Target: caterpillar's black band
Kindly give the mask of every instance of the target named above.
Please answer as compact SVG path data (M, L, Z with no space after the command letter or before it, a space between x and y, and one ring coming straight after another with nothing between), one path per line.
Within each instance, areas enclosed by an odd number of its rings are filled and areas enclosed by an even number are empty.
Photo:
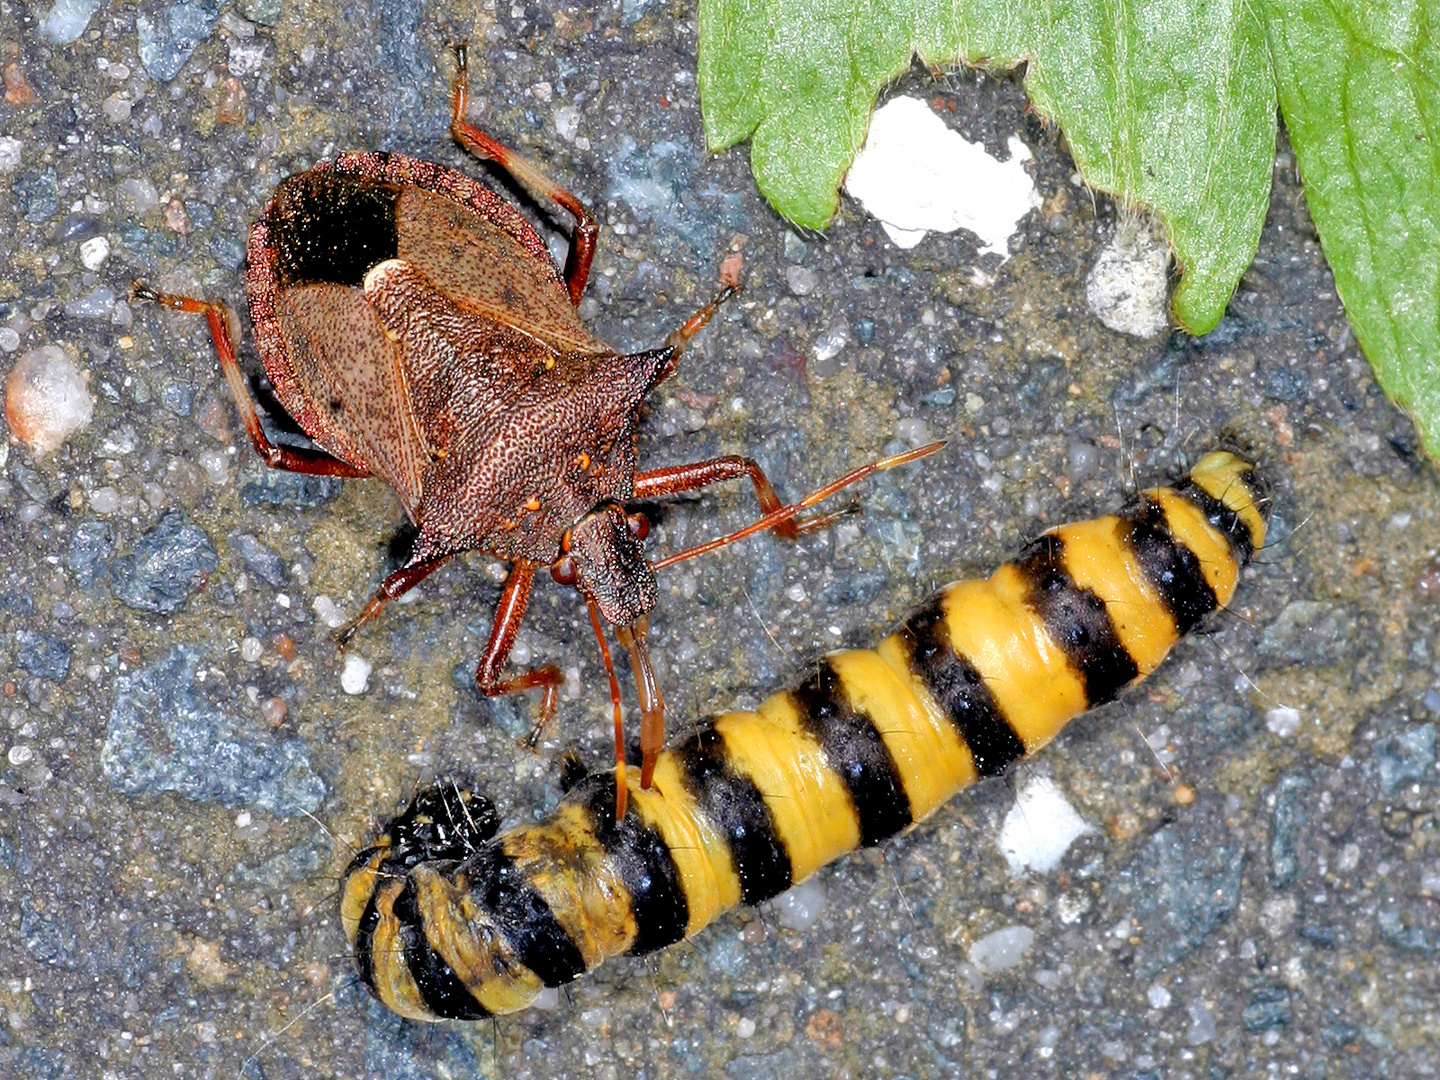
M689 920L689 905L677 868L664 839L659 832L643 824L632 805L623 822L615 819L616 788L614 774L606 773L588 778L573 794L581 793L595 832L630 895L631 907L637 929L636 938L629 951L636 956L660 949L683 939Z
M1082 678L1089 708L1112 701L1120 691L1140 674L1137 665L1121 641L1103 599L1089 589L1078 586L1065 565L1065 542L1059 534L1049 533L1030 543L1014 564L1027 583L1026 605L1042 618L1048 636L1062 649L1074 671Z
M1121 536L1134 554L1149 584L1155 589L1174 620L1178 634L1185 635L1203 618L1218 607L1217 597L1204 575L1199 560L1191 550L1175 538L1168 527L1162 507L1149 497L1142 497L1138 504L1128 507L1122 514Z
M945 614L942 594L933 598L911 616L901 629L901 636L910 647L912 669L950 719L960 737L969 749L978 772L983 776L1002 775L1012 763L1025 755L1025 747L970 661L957 653L951 644L945 626Z
M702 812L725 838L741 888L742 903L755 905L790 888L793 882L791 860L786 846L778 834L769 808L754 782L731 767L723 737L708 724L673 751L681 768L685 785Z
M404 952L406 965L428 1011L435 1016L448 1019L469 1020L479 1019L492 1015L474 997L445 960L430 945L425 931L426 917L418 900L414 876L406 877L404 887L394 900L392 911L400 926L399 935Z
M1198 508L1212 527L1228 541L1237 559L1242 565L1248 563L1253 553L1253 540L1249 529L1240 519L1238 514L1187 477L1173 488L1175 492Z
M354 948L354 961L357 975L372 991L376 989L374 979L372 946L374 931L380 920L376 899L377 888L371 890L366 906L359 921Z
M546 900L530 882L528 876L498 844L488 844L458 868L470 882L476 899L490 914L496 928L512 946L521 962L538 976L545 985L552 987L568 983L586 972L584 958L576 944L554 915Z
M817 672L791 692L799 707L802 726L819 741L828 764L842 779L850 795L859 822L862 847L876 844L913 823L912 811L898 771L887 747L871 719L851 708L837 673L827 658L820 659Z

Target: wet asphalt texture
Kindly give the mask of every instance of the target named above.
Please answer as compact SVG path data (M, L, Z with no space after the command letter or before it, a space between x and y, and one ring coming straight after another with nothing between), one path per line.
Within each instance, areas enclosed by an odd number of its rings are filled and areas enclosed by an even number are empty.
M0 50L32 91L0 104L0 136L20 144L0 202L0 367L57 344L88 374L94 421L47 459L11 444L0 480L0 1075L20 1077L1003 1077L1038 1075L1150 1078L1434 1076L1439 1058L1440 839L1436 837L1435 723L1440 717L1440 485L1410 423L1380 395L1342 315L1283 135L1260 253L1214 333L1136 341L1109 332L1085 309L1084 275L1120 222L1113 202L1078 186L1061 137L1029 116L1016 79L915 71L895 88L930 100L954 128L1000 155L1013 132L1029 144L1044 209L1029 216L1003 264L960 233L901 252L850 202L824 236L792 233L756 193L745 150L703 153L690 6L639 0L590 6L362 4L341 9L297 0L105 6L73 45L40 38L41 8L0 0ZM741 911L654 959L613 962L542 1009L488 1024L424 1026L397 1021L354 982L334 910L335 881L352 853L423 779L468 775L516 822L554 805L563 750L603 767L609 753L609 701L582 607L564 589L539 588L515 658L568 670L558 721L538 756L520 748L532 702L481 699L470 681L500 588L493 559L460 559L360 633L346 693L325 616L356 611L410 542L396 498L376 481L320 481L267 473L245 441L200 320L125 303L131 278L241 304L244 231L279 178L343 149L391 148L483 175L447 137L447 40L471 36L472 121L526 152L594 208L604 226L584 316L622 350L654 346L711 292L721 257L743 239L746 287L649 402L638 445L644 466L751 453L791 498L866 460L938 437L951 440L938 456L856 487L860 512L793 545L762 536L664 575L652 636L676 729L708 711L760 702L828 647L870 643L941 582L987 572L1046 526L1114 509L1139 485L1173 478L1227 433L1256 449L1275 490L1272 542L1246 574L1235 604L1122 701L1080 721L1007 780L980 785L886 848L846 858L818 875L823 908L803 932L777 910ZM994 839L1018 783L1046 774L1094 827L1049 875L1011 877ZM654 550L673 550L749 520L754 496L734 486L655 509ZM968 962L972 942L1018 924L1034 942L1013 967L984 975ZM103 235L111 250L97 270L81 265L80 245ZM241 360L267 400L248 335Z

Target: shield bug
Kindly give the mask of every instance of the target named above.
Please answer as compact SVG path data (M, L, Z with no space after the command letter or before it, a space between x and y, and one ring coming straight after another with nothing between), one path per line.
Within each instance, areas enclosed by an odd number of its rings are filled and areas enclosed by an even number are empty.
M553 711L562 673L552 664L506 677L505 670L537 572L548 567L556 581L576 588L586 601L610 676L618 755L623 766L619 694L601 623L610 623L630 656L641 698L645 787L663 739L663 699L644 646L648 613L656 603L655 568L641 546L649 525L624 505L748 477L765 515L750 528L702 547L704 551L766 527L792 539L813 522L796 522L795 513L864 474L910 460L935 446L870 465L786 508L755 460L733 455L648 471L636 470L635 427L642 399L675 370L687 343L737 287L734 281L672 334L661 348L622 356L590 333L578 315L599 232L590 210L529 163L467 122L466 49L460 45L451 95L451 134L460 145L568 212L575 225L564 269L557 268L536 228L485 185L437 164L383 151L345 154L284 179L249 232L246 288L258 351L278 400L315 443L314 449L276 445L266 435L235 353L239 322L225 305L134 286L135 297L206 317L222 369L255 451L272 467L312 474L380 478L393 489L420 530L407 563L386 579L358 616L336 634L342 648L361 626L456 555L474 549L511 563L475 681L487 696L541 689L541 727Z

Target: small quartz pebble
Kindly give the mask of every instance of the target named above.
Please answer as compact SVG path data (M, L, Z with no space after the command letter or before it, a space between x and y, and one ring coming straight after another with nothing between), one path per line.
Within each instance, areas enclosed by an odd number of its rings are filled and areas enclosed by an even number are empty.
M5 381L5 414L12 436L26 444L38 456L48 456L91 422L94 405L83 376L60 345L47 345L30 350L22 355Z
M263 652L263 644L257 637L247 636L242 641L240 647L240 653L243 660L250 663L258 662Z
M775 898L772 903L779 925L798 932L806 930L817 921L826 906L827 894L824 884L815 876L793 887Z
M103 236L95 236L82 243L79 250L82 264L87 270L98 270L108 258L111 250L109 240Z
M1289 706L1276 706L1266 711L1265 720L1267 729L1281 738L1287 738L1295 733L1299 729L1301 717L1299 711Z
M340 678L342 690L349 695L358 695L364 693L368 685L368 679L372 669L371 663L360 657L352 654L346 657Z
M1001 971L1018 965L1032 946L1035 935L1033 929L1020 925L1013 925L995 931L975 941L968 950L968 959L976 969L985 974Z
M313 600L311 605L317 617L331 629L335 629L343 625L346 620L345 614L328 595L318 594Z
M21 140L12 136L0 136L0 173L7 173L16 170L21 163L23 144Z

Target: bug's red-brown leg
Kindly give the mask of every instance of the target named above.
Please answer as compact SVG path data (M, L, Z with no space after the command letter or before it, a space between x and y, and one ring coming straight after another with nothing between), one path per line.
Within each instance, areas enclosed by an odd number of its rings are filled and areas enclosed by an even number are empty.
M598 227L590 210L573 194L558 186L527 160L467 122L468 86L467 44L463 42L455 46L457 69L451 86L452 109L451 135L461 146L480 157L490 160L525 185L554 201L575 218L575 227L563 274L567 291L573 304L578 305L584 293L596 248Z
M343 650L359 629L377 616L388 603L404 595L449 561L452 556L448 554L417 565L403 567L387 577L359 614L336 630L332 637L339 648Z
M676 494L747 476L753 483L763 512L767 515L779 510L783 505L757 461L733 454L704 461L639 472L634 477L634 498L647 499ZM796 540L800 531L794 517L782 519L773 530L785 539Z
M262 428L253 399L236 359L232 335L233 313L222 303L163 293L137 281L132 284L131 297L137 300L152 302L173 310L205 315L216 353L243 423L255 450L269 467L305 474L356 478L369 476L367 471L317 449L280 446L271 443Z
M543 689L540 719L529 743L532 747L538 743L539 735L554 713L558 688L563 682L563 675L556 665L547 665L501 681L500 674L507 662L526 609L534 575L540 564L526 560L517 560L512 566L497 607L488 643L476 671L476 681L480 691L488 696L499 696L539 688Z
M608 678L612 704L616 761L616 821L622 820L626 813L628 791L627 782L627 765L625 757L623 714L620 691L611 656L604 634L602 620L594 601L587 598L586 603Z
M945 441L938 441L893 456L877 460L857 468L797 501L767 514L744 528L662 558L652 564L652 569L657 572L683 561L708 553L775 526L780 521L794 516L863 478L874 473L898 467L935 453L945 445Z

